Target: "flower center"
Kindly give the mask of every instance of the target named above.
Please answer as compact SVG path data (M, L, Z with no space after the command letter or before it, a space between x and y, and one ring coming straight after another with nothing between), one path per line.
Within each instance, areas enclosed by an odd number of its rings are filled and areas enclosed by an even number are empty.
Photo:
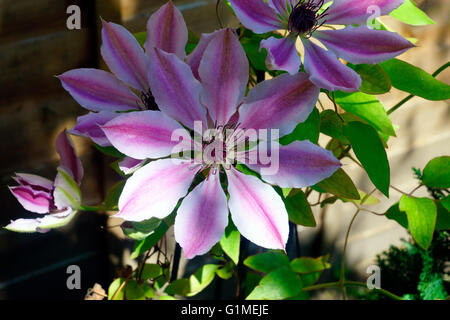
M324 0L301 0L293 7L289 18L288 25L288 30L295 33L304 35L309 36L325 22L319 23L320 20L326 16L326 9L323 13L319 14L318 13L324 3Z
M155 99L150 89L149 88L147 92L142 92L141 95L141 100L145 108L145 110L159 110L159 108L155 101Z

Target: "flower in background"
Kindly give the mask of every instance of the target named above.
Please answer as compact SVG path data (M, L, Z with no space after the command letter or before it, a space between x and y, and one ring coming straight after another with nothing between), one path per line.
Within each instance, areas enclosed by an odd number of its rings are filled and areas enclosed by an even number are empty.
M76 154L72 143L65 130L58 135L56 142L56 150L60 157L60 165L57 170L58 172L54 181L32 174L18 173L13 178L20 185L9 187L12 193L23 207L27 210L41 215L43 217L19 219L13 221L4 228L12 231L21 232L44 232L67 224L74 216L81 203L81 193L79 187L83 174L83 168L81 162Z
M324 0L267 0L229 0L236 15L245 27L257 33L264 33L284 28L288 33L286 37L282 38L271 37L261 42L261 48L265 48L268 52L267 63L270 69L286 71L292 74L297 73L301 65L301 60L297 52L296 45L297 36L301 39L305 50L304 61L304 69L310 76L310 80L319 87L332 91L339 90L347 92L357 91L361 84L361 78L356 72L339 61L339 57L354 64L375 64L392 58L415 46L397 33L381 30L369 29L366 24L374 14L371 8L378 7L382 16L388 14L402 4L404 0L334 0L331 6L323 10ZM311 40L311 37L319 41L329 50L326 50ZM348 25L344 28L336 29L330 25ZM322 27L330 27L330 30L318 29Z
M232 152L227 140L214 139L201 144L189 135L197 129L194 123L201 123L202 127L219 131L229 128L258 129L277 129L283 136L293 131L297 124L306 120L317 102L319 90L304 73L287 74L262 82L250 90L244 100L249 76L249 67L247 57L234 32L230 29L223 29L203 36L197 47L187 60L188 65L176 55L154 47L149 53L149 80L153 95L160 111L147 111L127 113L119 116L102 126L107 138L120 152L135 159L153 159L149 163L135 171L127 181L119 200L119 212L116 217L137 222L155 218L163 219L174 211L179 201L183 198L175 219L175 238L184 250L185 257L189 258L206 253L220 240L228 223L229 210L234 223L242 235L256 244L267 248L284 249L289 234L288 215L283 201L270 184L288 188L298 188L312 185L330 176L340 167L340 163L331 153L308 141L298 141L286 146L281 146L272 141L279 150L278 169L275 174L266 175L263 170L265 165L258 161L251 168L260 173L263 180L241 173L234 164L225 161ZM179 146L179 141L172 141L173 132L181 132L185 143L180 150L200 150L203 155L203 163L190 158L169 158ZM235 160L239 161L255 153L252 149L237 151ZM222 187L219 172L226 172L228 199ZM189 192L196 176L208 176L199 183ZM220 153L206 151L217 146L224 146Z
M181 59L185 59L185 47L188 40L188 31L181 12L169 1L150 17L147 23L147 38L144 50L133 35L122 26L109 22L103 21L101 54L106 64L112 73L96 69L84 68L71 70L58 76L63 86L79 104L91 112L78 118L76 126L69 133L91 138L95 143L103 147L111 145L98 125L104 124L119 115L120 112L149 110L157 110L148 79L149 52L156 47L170 53L174 53Z

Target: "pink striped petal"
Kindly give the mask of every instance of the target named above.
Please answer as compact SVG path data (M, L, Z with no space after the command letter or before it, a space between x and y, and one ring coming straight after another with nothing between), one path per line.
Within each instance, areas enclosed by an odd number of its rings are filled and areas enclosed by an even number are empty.
M172 2L168 2L150 17L147 23L147 40L145 44L145 48L148 54L154 47L161 49L166 52L176 54L181 59L185 59L185 49L188 39L188 30L181 12L174 6Z
M53 200L49 192L41 191L35 191L32 187L28 186L18 186L14 187L9 188L12 193L16 198L21 205L27 210L33 212L42 214L50 212L50 210L52 207Z
M145 160L143 160L135 159L130 157L125 157L123 160L118 163L119 170L120 169L124 174L128 175L133 173L142 166L145 162Z
M183 249L185 258L190 259L198 255L202 255L208 252L221 238L228 223L228 215L227 198L220 184L219 174L209 175L208 179L199 184L183 201L177 213L174 230L176 240Z
M272 187L264 183L255 177L241 173L232 167L231 169L226 171L228 180L228 191L230 196L228 204L232 217L234 223L241 234L249 240L260 246L271 249L284 249L289 235L288 215L286 209L282 200Z
M336 30L315 31L314 37L320 40L326 47L332 51L339 57L350 62L358 64L376 64L395 57L415 46L397 33L381 30L376 30L365 27L355 27L349 26L344 29Z
M118 203L120 212L115 217L123 218L128 221L141 221L155 217L161 219L170 214L175 208L180 198L185 196L198 170L190 162L173 159L165 159L151 162L138 170L127 181Z
M199 42L193 52L187 57L186 62L189 64L196 79L200 80L199 71L199 67L205 51L212 39L219 34L220 31L214 31L214 32L206 34L202 34Z
M336 159L331 151L326 150L308 141L296 141L286 146L278 145L273 145L276 143L272 141L272 147L278 148L279 155L277 163L271 163L272 168L269 168L269 165L255 164L247 164L251 169L259 172L265 181L283 188L300 188L313 185L332 175L337 170L341 167L340 161ZM268 146L263 142L257 146L260 154L266 155Z
M50 192L53 188L53 181L50 180L43 177L31 174L23 173L16 173L16 175L12 178L16 181L21 185L24 186L30 186L33 190L37 191L41 191Z
M141 92L147 92L149 87L147 78L148 58L134 36L123 27L117 24L106 22L102 20L103 25L102 32L102 40L101 53L104 60L112 72L121 80L125 82Z
M292 74L298 73L301 64L301 60L296 48L296 36L289 36L281 39L273 37L261 41L261 48L265 48L268 53L266 60L266 64L270 70L281 70L286 71Z
M264 33L276 30L281 28L282 24L274 9L273 9L266 3L262 0L230 0L231 5L237 17L245 27L257 33Z
M244 97L249 76L249 64L245 53L235 33L230 29L223 29L218 32L211 41L204 53L199 69L199 73L204 90L202 93L202 101L207 107L210 115L213 121L217 121L217 125L225 125L235 112L237 107Z
M112 146L101 127L103 125L120 115L119 113L109 112L106 111L98 113L89 113L85 115L81 116L77 118L77 124L70 130L70 134L86 137L92 139L94 143L103 147Z
M200 102L200 92L202 88L200 83L193 75L190 67L173 54L166 53L156 48L151 51L149 77L153 95L157 104L162 112L188 127L193 128L195 121L201 121L204 125L206 122L206 111Z
M60 157L61 167L70 174L73 179L80 185L83 175L83 169L82 164L76 153L72 142L68 135L67 130L63 130L58 136L56 140L56 150Z
M102 126L104 133L113 146L126 155L136 159L145 159L150 158L154 159L164 157L170 155L174 149L179 143L179 141L172 141L172 135L176 132L184 133L184 137L186 140L190 139L188 132L174 120L168 117L159 111L142 111L123 114L119 116Z
M327 24L346 24L350 25L355 24L361 25L366 24L376 11L374 10L379 10L380 16L386 15L401 5L405 0L334 0L334 3L328 8L327 15L325 18Z
M89 110L94 111L125 111L134 109L138 109L138 104L140 100L131 90L115 77L111 74L101 70L84 68L86 69L76 69L66 72L58 77L64 88L80 105Z
M304 66L306 71L310 76L310 81L319 87L331 91L340 90L346 92L351 92L358 91L361 84L361 78L356 72L339 61L335 54L322 48L310 41L302 38L302 41L305 48Z
M245 102L239 110L240 117L239 120L242 128L259 130L260 129L279 129L280 137L289 133L301 122L306 120L316 104L320 92L319 88L312 84L305 73L298 73L294 75L284 74L272 79L263 82L251 89Z

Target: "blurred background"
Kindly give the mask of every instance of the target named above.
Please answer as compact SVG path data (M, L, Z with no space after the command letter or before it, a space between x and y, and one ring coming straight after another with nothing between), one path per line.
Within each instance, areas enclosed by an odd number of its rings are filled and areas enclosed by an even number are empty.
M53 179L59 162L53 146L57 135L64 128L71 128L75 123L76 117L86 113L62 88L55 76L71 69L83 67L104 68L99 53L100 42L99 35L100 18L122 24L132 32L144 31L147 18L163 4L165 0L0 0L0 180L0 202L3 207L0 216L0 226L6 226L10 220L29 216L8 190L7 185L15 185L10 176L17 172L33 173ZM0 299L83 299L87 289L98 283L107 288L119 266L134 263L128 259L133 242L124 238L117 219L93 213L82 213L67 226L44 234L19 234L0 229ZM429 160L439 155L450 154L450 110L448 102L431 102L415 97L391 116L397 128L397 138L390 140L388 154L391 166L392 185L409 192L416 184L410 167L423 168ZM450 59L450 8L448 0L417 0L417 4L435 21L435 25L420 27L407 26L387 17L383 22L404 36L418 39L418 47L399 57L431 73ZM369 214L361 214L356 221L350 235L347 263L354 279L366 279L366 268L373 263L375 255L409 236L395 222ZM322 210L314 209L318 228L299 228L301 255L314 256L330 253L332 261L337 262L341 257L344 235L354 210L351 204L337 204ZM99 153L88 140L74 137L74 143L86 169L82 188L85 205L100 204L111 185L120 178L108 165L112 160ZM215 10L216 0L175 0L175 5L181 10L190 29L198 35L215 30L218 26ZM344 167L362 191L370 192L373 188L366 174L349 162ZM82 289L68 290L66 284L66 267L73 264L80 266L82 275ZM68 30L66 26L67 7L73 4L79 5L82 15L82 30ZM204 297L213 298L231 298L226 286L216 281ZM401 197L393 189L389 200L379 193L375 194L381 201L373 210L383 212ZM388 109L407 95L393 89L390 93L379 97ZM222 19L228 27L238 24L223 5L220 11ZM195 270L195 260L188 265L182 258L179 275ZM438 76L441 81L450 83L450 70ZM333 298L332 293L323 293L320 298ZM168 246L173 250L173 242Z

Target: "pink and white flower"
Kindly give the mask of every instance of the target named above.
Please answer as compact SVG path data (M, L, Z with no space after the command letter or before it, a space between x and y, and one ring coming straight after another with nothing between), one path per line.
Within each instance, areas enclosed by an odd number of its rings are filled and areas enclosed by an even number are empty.
M283 135L290 133L297 124L306 120L317 102L319 90L304 73L288 74L262 82L250 90L245 99L249 73L248 61L236 35L231 29L224 29L203 36L195 51L187 59L188 65L178 56L155 47L146 53L150 56L148 78L152 93L160 111L150 110L123 114L104 124L102 128L107 138L119 151L132 158L140 160L150 159L149 163L138 169L127 181L119 200L119 212L116 216L126 220L138 222L152 218L162 219L172 213L182 198L175 222L175 238L184 250L185 257L189 258L206 253L221 238L228 223L228 211L241 234L254 243L267 248L284 249L289 233L287 212L282 199L270 184L288 188L299 188L314 184L332 175L340 166L340 162L329 152L308 141L298 141L286 146L279 146L279 170L267 177L263 174L265 165L258 161L251 166L253 170L262 173L262 177L268 184L256 177L244 174L237 169L234 163L229 165L223 161L230 151L227 141L211 140L203 144L191 138L195 128L195 123L201 123L204 128L222 130L227 128L264 129L276 129ZM190 157L170 158L175 148L180 147L180 141L172 139L174 132L184 132L181 150L188 150L205 152L212 144L225 143L224 154L209 153L202 163ZM254 149L237 152L236 160L248 158ZM194 178L204 176L204 180L193 186ZM221 185L226 185L226 193Z
M327 0L229 0L236 15L245 27L257 33L264 33L281 29L287 30L288 34L285 38L271 37L261 42L261 47L268 51L267 64L270 69L287 71L292 74L297 73L302 63L296 48L296 41L299 36L306 51L303 60L305 70L310 76L310 80L319 87L332 91L340 90L347 92L357 91L361 84L361 78L356 72L339 61L340 58L355 64L375 64L392 58L415 46L397 33L381 30L374 30L366 26L373 14L372 8L378 7L382 16L388 14L402 4L404 0L336 0L324 11L320 11ZM328 50L311 41L311 37L321 42ZM331 25L346 25L346 27L337 29ZM322 26L330 26L329 30L318 29Z

